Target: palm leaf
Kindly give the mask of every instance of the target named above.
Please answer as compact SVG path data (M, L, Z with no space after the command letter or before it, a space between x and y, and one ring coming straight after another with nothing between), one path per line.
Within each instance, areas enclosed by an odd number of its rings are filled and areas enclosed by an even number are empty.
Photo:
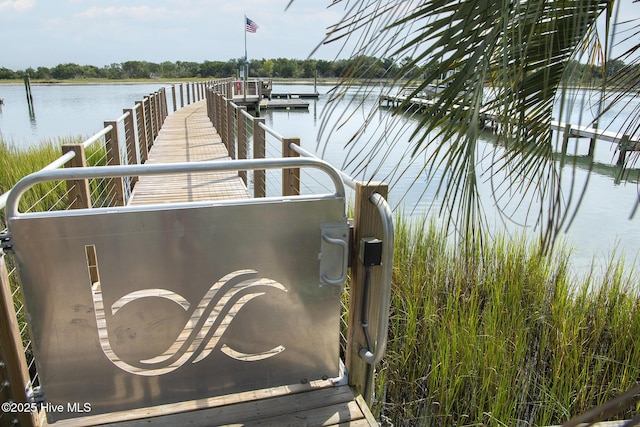
M395 78L395 83L414 88L408 99L424 91L432 81L441 80L446 87L439 95L437 103L427 106L411 136L411 156L425 155L427 163L424 168L430 181L438 180L436 171L446 170L446 178L439 181L436 194L443 202L441 210L458 229L465 242L472 242L482 235L483 211L478 188L478 182L490 181L495 192L490 203L503 207L518 196L529 206L527 217L538 226L545 250L551 248L556 236L569 221L588 182L577 183L574 174L565 171L564 150L560 154L554 153L554 137L551 131L552 109L569 61L585 49L584 40L593 40L596 19L605 11L611 17L613 0L508 1L468 0L403 1L399 0L359 1L335 0L331 6L345 5L345 17L330 30L326 40L343 40L358 55L372 55L395 58L410 58ZM478 168L480 127L479 118L482 113L496 114L500 123L499 142L501 149L492 154L492 166L484 173ZM355 65L336 90L337 95L351 86L362 70ZM355 153L348 164L365 167L374 154ZM491 99L485 95L487 85L491 87L494 95ZM568 179L571 184L568 191L560 184ZM375 153L380 149L376 147L369 151ZM625 86L635 82L626 80Z

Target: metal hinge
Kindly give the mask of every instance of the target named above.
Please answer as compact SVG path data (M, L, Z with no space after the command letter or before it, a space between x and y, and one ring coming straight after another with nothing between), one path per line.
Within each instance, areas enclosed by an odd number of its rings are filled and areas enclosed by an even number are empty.
M0 251L5 252L13 252L13 244L11 238L12 236L10 232L0 232Z
M39 407L46 402L46 397L44 392L40 386L33 387L29 386L26 390L26 395L28 402L37 404Z

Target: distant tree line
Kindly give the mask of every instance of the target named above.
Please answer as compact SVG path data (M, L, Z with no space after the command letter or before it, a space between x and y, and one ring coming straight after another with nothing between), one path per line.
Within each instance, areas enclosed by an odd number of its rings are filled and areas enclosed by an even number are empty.
M111 64L100 68L92 65L80 65L73 63L64 63L51 68L45 67L30 68L14 71L0 66L0 79L22 79L26 73L33 79L46 80L90 79L144 79L221 78L237 76L244 67L243 58L226 61L205 61L201 63L181 61L156 63L145 61L131 61ZM309 59L304 60L280 58L274 59L253 59L248 62L249 76L289 78L338 78L347 74L348 70L357 66L362 78L383 78L394 75L400 65L389 59L381 59L370 57L357 58L332 61Z
M201 63L184 61L155 63L146 61L128 61L121 63L114 63L100 68L92 65L80 65L73 63L60 64L52 68L40 67L14 71L0 66L0 80L21 79L27 74L33 79L45 80L96 79L178 79L201 78L221 78L238 76L243 67L243 58L225 61L205 61ZM426 71L418 67L407 67L411 62L411 58L404 58L398 61L390 58L378 58L366 56L331 61L311 59L302 60L281 58L271 59L253 59L248 62L249 76L283 78L339 78L350 75L360 78L389 78L402 75L408 78L418 76ZM594 84L602 79L604 67L585 64L573 60L567 69L566 81L571 84ZM614 60L607 63L607 72L611 75L625 66L624 61ZM636 75L640 75L640 65L630 65L638 69Z

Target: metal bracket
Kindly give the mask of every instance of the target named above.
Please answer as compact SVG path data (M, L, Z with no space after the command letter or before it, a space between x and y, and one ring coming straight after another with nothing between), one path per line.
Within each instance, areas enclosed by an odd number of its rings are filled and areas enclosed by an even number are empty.
M6 252L4 253L13 252L13 244L11 238L12 236L10 232L0 232L0 252Z
M340 371L339 372L339 376L334 378L330 378L329 380L333 386L337 387L340 386L348 385L349 383L349 376L348 371L342 359L340 359L339 362Z

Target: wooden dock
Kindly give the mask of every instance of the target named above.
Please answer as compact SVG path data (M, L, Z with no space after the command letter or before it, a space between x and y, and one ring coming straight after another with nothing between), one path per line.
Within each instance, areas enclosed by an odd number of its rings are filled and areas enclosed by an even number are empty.
M327 426L373 427L378 425L362 398L355 395L349 386L334 387L329 381L318 380L310 383L259 390L231 395L117 413L59 421L53 424L44 423L43 426L70 427L100 425L117 427L162 426L188 425L193 426L293 426Z
M375 419L363 399L348 385L335 386L330 380L318 380L309 383L278 387L157 407L58 422L54 426L68 426L91 425L96 423L121 426L159 425L164 426L183 424L198 426L225 425L296 426L377 426ZM194 162L231 159L218 133L207 116L206 102L202 100L183 108L167 117L149 153L147 163ZM251 197L245 185L236 172L209 172L177 175L149 176L140 177L131 194L129 205L136 205L246 198Z
M302 109L308 109L309 105L309 102L299 99L292 99L289 98L285 99L275 99L269 100L263 99L260 103L260 109L277 109L281 110Z
M133 213L164 212L162 204L201 202L201 206L220 200L235 200L229 207L261 205L245 199L250 198L243 174L236 171L215 171L152 175L142 165L247 159L247 146L251 134L251 158L264 161L266 133L283 144L282 158L298 156L290 146L300 143L298 138L284 138L264 126L264 119L249 115L236 104L235 81L227 79L222 81L172 86L173 111L170 115L164 88L146 97L116 120L107 122L103 129L82 143L63 147L62 156L47 166L47 170L61 168L84 168L88 163L85 148L91 147L105 153L106 166L130 166L131 180L118 175L106 180L93 180L89 171L86 178L68 180L65 201L72 209L103 209L96 214L115 219L111 208ZM381 289L365 300L365 268L359 264L351 272L351 283L344 308L351 313L342 326L348 331L345 336L332 338L326 342L330 349L328 358L335 362L324 375L317 374L315 358L299 360L310 369L309 377L257 382L252 386L227 388L228 380L183 380L182 390L193 388L193 393L171 394L173 386L153 391L167 391L169 398L139 401L140 394L149 392L138 387L138 377L125 375L114 380L132 378L131 387L125 386L128 402L105 408L97 404L94 412L66 410L71 414L60 414L45 407L14 414L0 422L36 427L45 425L68 426L111 425L115 426L170 425L186 424L197 426L225 425L298 426L378 426L367 404L372 398L374 367L383 356L386 342L391 276L391 268L375 267L373 278L380 277ZM32 386L46 370L34 373L36 363L47 364L49 354L28 355L20 332L28 323L17 317L10 280L20 280L16 270L6 270L5 251L0 250L0 323L8 328L0 336L0 359L6 362L5 388L2 395L3 402L19 402L36 409L34 401L48 403L66 391L55 388L55 383L42 384L42 390ZM360 242L359 235L380 237L392 245L392 221L388 204L379 202L387 195L387 186L379 183L357 183L354 242ZM294 199L300 192L298 170L282 169L282 196ZM371 349L359 322L361 310L368 307L369 312L379 314L370 318L370 328L378 331ZM253 176L255 197L264 197L264 171L255 170ZM98 271L95 250L91 256L85 244L82 264ZM188 301L177 292L168 292L170 299L183 307ZM78 373L82 387L93 386L93 370L90 377ZM383 249L387 260L383 265L390 266L394 251L388 245ZM131 301L143 298L136 286L144 288L145 284L134 283ZM96 383L96 394L110 399L109 390ZM8 192L0 196L0 209L8 202ZM97 330L100 339L108 336L109 328ZM3 249L11 236L0 233ZM344 360L339 359L338 345L344 350ZM103 348L109 361L123 370ZM98 402L94 397L87 395L87 402ZM265 376L276 374L264 367ZM213 391L202 392L203 383ZM127 209L124 203L141 209ZM54 393L45 395L48 386ZM83 393L75 388L68 393ZM166 166L152 170L168 170ZM291 367L283 364L283 372ZM102 368L102 358L96 364ZM123 223L116 221L115 229Z
M146 163L150 164L226 160L230 160L227 150L216 130L207 116L206 102L202 100L183 108L168 116L155 141ZM162 176L141 176L133 189L128 205L135 205L188 202L212 200L248 198L249 193L242 179L234 172L209 172Z
M632 151L640 151L640 140L636 139L631 139L629 136L610 131L565 123L556 121L552 121L550 126L552 131L559 131L564 133L565 138L583 138L593 140L598 140L615 144L620 154L618 164L624 161L627 152ZM410 98L402 93L395 95L379 95L379 101L380 105L393 108L397 108L403 105L407 105L407 107L422 110L437 104L437 100L429 98L417 97ZM480 122L484 128L496 131L500 123L501 115L495 111L487 109L480 113Z

